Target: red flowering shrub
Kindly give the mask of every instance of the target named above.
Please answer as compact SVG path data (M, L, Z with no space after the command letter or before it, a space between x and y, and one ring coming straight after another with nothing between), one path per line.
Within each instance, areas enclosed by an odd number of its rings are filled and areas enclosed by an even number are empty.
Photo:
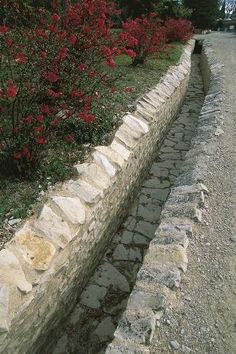
M151 13L146 17L141 17L134 20L129 19L122 24L123 31L120 33L120 37L121 41L125 42L128 48L130 48L137 54L133 58L133 65L143 64L149 55L161 50L165 41L165 28L162 21L158 17L156 13Z
M166 32L167 41L171 42L176 41L186 42L188 40L192 37L193 33L191 22L188 21L184 19L170 19L165 22Z
M26 166L31 166L36 163L45 147L59 140L70 143L74 140L83 143L83 131L87 132L88 128L95 120L93 105L106 91L110 93L109 76L106 67L115 68L115 58L124 52L133 57L133 51L122 48L118 48L110 32L112 25L111 17L117 13L114 3L104 0L85 0L72 5L69 0L61 13L54 5L54 12L51 14L43 12L38 14L38 20L33 28L19 26L16 31L10 29L8 24L0 26L0 59L1 63L0 98L0 162L11 163L20 170ZM6 7L8 0L3 0Z

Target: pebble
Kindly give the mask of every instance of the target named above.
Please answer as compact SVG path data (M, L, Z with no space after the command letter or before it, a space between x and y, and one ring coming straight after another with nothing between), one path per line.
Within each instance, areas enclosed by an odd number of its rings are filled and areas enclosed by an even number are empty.
M13 226L19 223L19 221L20 223L22 219L18 218L16 219L14 219L8 220L8 224L11 226Z
M180 348L180 344L175 340L171 341L170 342L170 347L174 350L178 350Z

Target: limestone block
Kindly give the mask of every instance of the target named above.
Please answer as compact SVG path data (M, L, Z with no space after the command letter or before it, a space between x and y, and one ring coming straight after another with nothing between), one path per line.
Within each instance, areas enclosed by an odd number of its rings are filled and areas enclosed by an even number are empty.
M23 258L33 269L38 270L47 270L51 263L56 251L54 245L36 234L32 229L29 223L27 222L22 229L17 232L13 240L13 244L17 245L17 250L22 254Z
M94 149L97 151L106 156L111 162L120 167L124 166L125 160L120 154L113 150L112 149L110 146L98 146Z
M49 207L49 206L45 205L44 206L39 217L35 222L34 225L37 229L41 231L60 248L65 248L66 245L72 240L73 236L69 227L67 223L59 216Z
M163 285L171 289L174 289L179 288L181 280L181 274L179 269L168 264L159 264L154 267L155 266L149 266L148 268L143 266L140 270L137 275L137 284L143 283L142 284L143 288L154 289L158 289L160 285ZM163 300L163 302L165 298L165 294L161 293L159 295ZM146 284L146 286L143 285Z
M71 223L76 224L84 224L86 219L86 214L84 205L81 202L79 198L75 198L59 196L53 196L52 199L55 204L61 209Z
M150 122L152 122L156 116L157 113L155 108L153 106L142 100L141 100L137 103L136 110L137 112L141 114L141 116L142 116Z
M101 304L107 292L107 288L96 285L88 285L81 295L80 302L81 304L94 309L100 308Z
M148 345L152 342L153 336L156 326L156 318L154 312L148 308L136 310L126 310L123 315L119 323L114 335L117 339L125 341L129 341L138 344Z
M196 203L192 202L193 203L187 202L188 203L183 202L183 203L176 204L175 200L173 204L167 203L162 213L163 218L164 217L184 217L192 219L192 220L197 222L201 222L202 218L202 214L201 210L196 207Z
M0 283L3 283L13 285L17 287L20 291L26 294L32 291L32 285L26 280L25 275L20 264L18 260L13 253L5 249L4 249L0 251ZM6 291L5 289L4 292Z
M176 229L171 229L171 231L162 231L158 228L155 234L155 236L153 240L151 242L152 244L167 245L173 244L180 245L185 248L187 248L189 243L189 240L186 232Z
M150 351L148 347L142 346L140 344L138 345L134 345L136 344L129 342L131 341L121 341L117 339L114 339L111 344L107 347L105 354L150 354Z
M154 235L156 229L156 225L154 225L148 222L144 221L139 221L136 226L135 229L135 231L151 239L155 236Z
M140 131L138 132L148 133L149 129L149 125L142 120L130 114L126 115L123 118L124 123L125 123L131 128L129 129Z
M9 319L8 315L9 307L9 289L7 285L3 283L0 283L0 336L1 334L1 333L8 332L9 328Z
M100 340L108 340L113 338L113 335L115 331L115 326L110 316L108 316L100 322L96 329L93 333L93 335L98 336Z
M113 260L116 261L142 261L142 256L140 251L139 248L134 247L132 248L126 248L124 245L120 244L116 247L116 248L113 254Z
M127 161L128 160L131 153L131 151L125 147L125 146L120 143L115 139L113 139L113 141L110 146L112 150L119 154L123 159Z
M96 151L91 155L93 156L95 161L102 167L107 174L108 176L113 177L116 175L117 170L113 164L109 161L107 157L100 153Z
M187 270L188 261L186 249L185 250L182 246L176 245L168 245L162 246L155 244L151 244L148 252L144 260L144 265L153 264L157 263L160 264L172 264L176 267L180 269L184 272L188 271Z
M161 223L158 228L156 232L157 235L160 232L170 232L176 233L176 231L184 231L187 235L188 237L192 237L192 232L193 234L192 228L194 223L192 220L185 218L170 217L164 218L163 216Z
M132 128L127 124L125 123L124 122L120 128L120 131L123 132L124 132L130 136L135 140L137 140L141 138L145 133L144 133L143 129L138 130L137 128L136 130Z
M146 291L135 289L134 289L131 294L129 298L127 306L127 310L138 310L148 308L152 309L154 311L158 311L163 309L165 304L165 297L163 294L155 293L151 293Z
M69 181L66 185L66 189L70 192L74 194L79 197L79 199L90 205L96 204L102 197L103 193L100 189L96 188L82 179L79 179L75 181Z
M165 103L165 99L162 98L160 94L159 94L157 90L153 89L155 90L150 91L148 94L149 97L155 102L155 106L157 107L161 106L161 104Z
M118 289L125 292L129 292L130 291L130 287L128 282L126 278L111 264L107 262L103 263L105 264L100 265L93 277L91 278L91 282L93 282L101 286L108 287L112 286L114 289Z
M126 147L130 148L134 148L137 144L137 139L134 139L134 137L129 135L127 131L123 128L121 130L121 128L116 132L115 137L118 139L123 143L124 143Z
M98 164L94 163L86 163L82 164L79 164L75 166L79 175L85 180L86 178L88 182L92 183L99 188L103 190L108 188L111 184L111 180L107 174L105 172Z

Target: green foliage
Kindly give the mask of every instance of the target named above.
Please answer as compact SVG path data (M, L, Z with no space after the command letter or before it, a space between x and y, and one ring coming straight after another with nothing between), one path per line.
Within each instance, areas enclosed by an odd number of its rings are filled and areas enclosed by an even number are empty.
M218 15L218 0L184 0L184 5L192 10L192 13L191 20L194 26L198 28L203 29L210 28L214 26Z
M116 2L122 11L122 18L124 19L131 18L135 18L140 16L154 11L158 13L161 18L170 18L168 17L177 18L188 18L191 14L191 10L187 8L178 0L116 0Z

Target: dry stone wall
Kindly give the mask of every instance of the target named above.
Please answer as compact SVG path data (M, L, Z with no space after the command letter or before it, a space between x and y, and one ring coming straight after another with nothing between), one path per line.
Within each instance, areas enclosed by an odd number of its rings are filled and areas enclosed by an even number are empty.
M192 142L192 146L185 156L185 161L179 177L177 177L175 185L172 189L161 215L161 222L150 245L142 266L138 274L135 286L131 294L125 311L122 316L114 335L114 339L107 349L105 354L146 354L150 353L149 345L152 341L153 335L159 324L159 320L165 311L172 307L176 300L175 294L180 285L182 273L186 273L188 264L187 247L194 233L194 223L202 221L202 214L201 209L204 205L205 195L209 193L207 188L204 184L207 173L209 156L213 155L217 147L217 138L223 131L221 127L223 120L221 107L223 98L223 88L222 65L218 63L209 42L205 41L203 45L202 63L203 80L207 94L200 114L198 127L196 135ZM173 350L178 350L174 340L171 344Z
M177 113L184 97L188 83L191 64L191 56L195 42L191 39L185 47L178 65L170 68L157 86L138 101L134 114L127 113L123 118L123 123L117 131L113 141L109 146L96 147L89 160L85 163L76 166L78 178L67 182L49 194L47 203L43 207L39 215L27 220L24 226L16 232L15 236L0 253L0 353L8 354L27 353L32 354L40 352L41 347L57 326L73 307L77 298L103 252L104 248L113 232L119 225L126 212L126 207L136 190L145 171L150 164L157 145L162 139L168 126Z

